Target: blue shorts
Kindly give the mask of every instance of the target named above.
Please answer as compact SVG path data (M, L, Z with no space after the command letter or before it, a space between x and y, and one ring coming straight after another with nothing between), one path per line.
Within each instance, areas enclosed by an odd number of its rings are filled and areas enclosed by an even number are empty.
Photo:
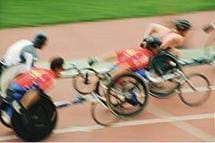
M22 97L27 91L27 90L20 86L15 83L12 83L7 90L7 96L8 96L14 100L20 100Z

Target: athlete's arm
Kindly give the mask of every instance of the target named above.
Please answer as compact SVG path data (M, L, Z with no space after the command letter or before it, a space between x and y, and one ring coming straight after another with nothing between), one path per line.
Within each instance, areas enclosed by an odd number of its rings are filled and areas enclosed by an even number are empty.
M26 70L29 71L32 67L34 62L34 58L32 54L25 52L23 55L24 59L25 57Z
M181 45L183 43L184 39L182 36L174 35L170 35L164 39L163 40L161 45L161 49L162 47L163 49L175 47Z
M155 34L160 32L161 31L167 31L171 30L166 27L162 25L154 23L151 23L147 28L144 34L144 37L142 38L146 38L147 36Z
M150 35L151 35L157 31L157 24L153 23L151 23L147 28L144 34L144 38L145 38Z

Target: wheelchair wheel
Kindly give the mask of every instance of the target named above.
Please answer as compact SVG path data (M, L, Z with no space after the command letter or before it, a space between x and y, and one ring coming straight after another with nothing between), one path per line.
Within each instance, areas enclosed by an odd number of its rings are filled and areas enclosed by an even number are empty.
M3 99L0 95L0 120L5 127L12 128L11 125L6 122L5 121L2 116L3 116L2 113L3 111L2 110L6 107L4 106L8 106L3 100Z
M15 109L11 120L12 126L16 134L25 141L39 141L44 139L49 136L54 128L55 128L57 120L57 113L56 108L52 101L47 97L43 96L41 96L38 102L37 102L28 108L30 109L23 109L26 111L21 114L16 112L16 110Z
M147 87L145 83L141 78L136 75L130 73L121 75L115 77L108 86L108 89L106 94L105 94L108 107L114 112L121 117L131 117L139 114L143 109L146 105L148 98L148 92Z
M2 116L3 116L2 113L2 111L0 111L0 120L3 125L8 128L12 128L12 126L5 121Z
M112 81L112 77L109 73L105 73L105 74L99 76L101 77L97 83L96 86L96 90L94 92L98 95L104 97L105 97L105 95L107 91L108 87L107 87L110 83Z
M178 70L181 70L179 63L177 61L176 57L168 53L166 53L158 55L152 59L151 63L151 67L158 76L162 76L170 74L172 74ZM158 84L151 83L149 84L149 88L151 95L158 98L167 97L167 96L172 94L178 89L180 84L177 82L175 82L179 79L175 78L172 78L174 79L170 79Z
M91 106L91 114L94 121L98 124L102 126L110 126L119 121L120 119L115 116L111 111L100 104L98 103L92 103Z
M197 106L203 104L209 97L211 92L210 83L208 79L204 75L196 73L195 73L188 76L187 77L187 81L186 81L183 83L181 85L179 89L179 96L183 103L184 103L189 106Z
M89 94L95 90L96 89L96 85L99 79L98 76L97 72L94 69L90 68L84 68L86 69L82 69L80 74L74 77L73 80L73 86L75 90L79 93L83 95Z
M3 98L0 94L0 110L2 108L3 102Z
M157 98L164 98L169 97L169 96L174 94L178 89L180 85L181 84L177 81L179 81L181 77L177 77L167 80L164 81L160 83L155 83L149 82L149 90L151 95Z

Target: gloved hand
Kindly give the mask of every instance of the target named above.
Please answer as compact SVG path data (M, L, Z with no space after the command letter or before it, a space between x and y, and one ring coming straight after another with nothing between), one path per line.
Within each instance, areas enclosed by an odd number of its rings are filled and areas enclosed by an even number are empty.
M88 61L88 65L91 66L96 65L94 64L98 63L98 60L95 58L89 58Z

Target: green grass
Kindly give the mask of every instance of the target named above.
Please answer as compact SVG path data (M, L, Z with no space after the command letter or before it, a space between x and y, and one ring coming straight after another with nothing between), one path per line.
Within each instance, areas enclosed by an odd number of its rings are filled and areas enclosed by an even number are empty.
M0 0L0 28L16 27L33 26L38 26L46 24L52 24L73 22L88 21L92 21L110 19L114 19L135 17L139 17L161 15L181 13L194 11L213 10L215 9L215 0Z

